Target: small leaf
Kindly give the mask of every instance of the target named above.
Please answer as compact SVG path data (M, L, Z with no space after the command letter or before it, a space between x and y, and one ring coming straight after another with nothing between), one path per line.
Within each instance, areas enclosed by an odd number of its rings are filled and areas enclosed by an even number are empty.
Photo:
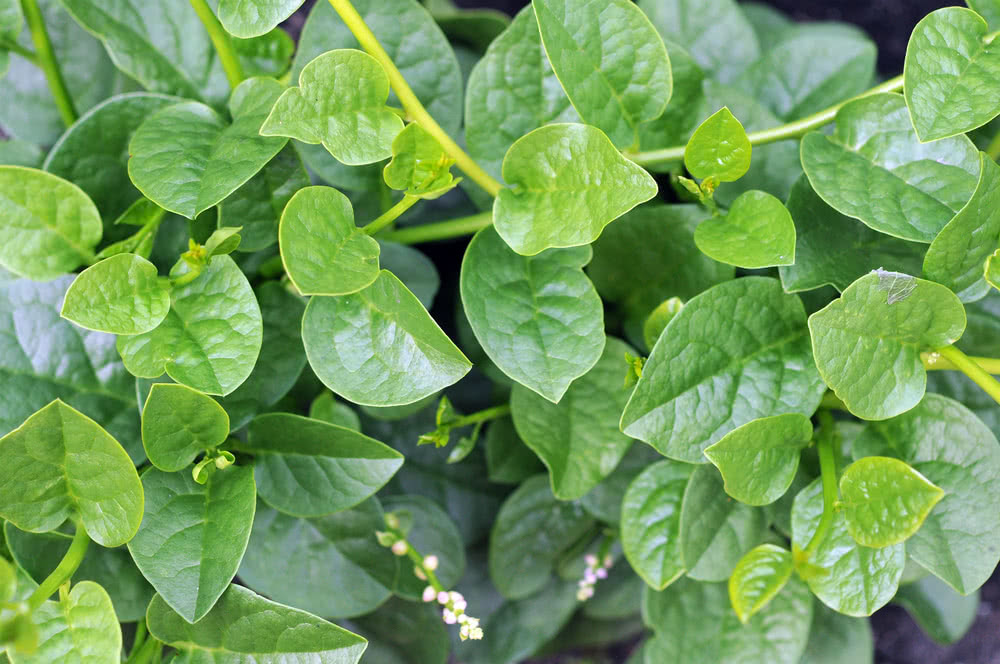
M387 185L393 189L405 191L408 195L431 199L438 198L458 183L449 170L454 161L442 148L436 139L432 136L417 123L410 123L393 139L392 148L393 158L384 170L384 178Z
M150 390L142 410L142 435L143 445L151 463L159 469L170 472L180 471L188 466L199 453L218 447L224 443L229 433L230 423L227 413L215 400L200 392L179 384L157 383Z
M87 329L117 334L129 335L146 333L157 327L166 315L170 307L170 289L165 280L160 279L155 266L146 259L134 254L124 253L113 256L93 265L80 273L67 291L61 313L63 317Z
M751 617L762 609L780 592L791 576L794 568L791 551L771 544L763 544L748 552L737 564L728 583L730 601L741 623L746 624Z
M914 407L924 397L926 374L919 352L948 345L961 337L967 323L964 308L956 296L944 286L903 274L879 270L862 277L849 286L840 297L809 318L815 362L824 380L844 402L853 414L863 419L880 420L900 414Z
M657 184L645 170L623 157L603 133L594 127L576 124L555 124L539 128L520 138L511 146L504 158L502 172L508 187L501 190L494 203L493 214L496 230L513 249L522 255L533 255L551 247L569 247L592 243L607 224L657 194Z
M84 662L96 664L119 664L121 660L122 634L110 597L102 587L92 581L83 581L74 585L65 598L57 602L49 600L32 613L31 620L38 627L39 639L37 650L29 655L8 652L17 664L49 664L56 661L69 662Z
M262 35L270 31L294 13L303 4L304 0L220 0L218 8L218 18L227 31L238 38L248 38Z
M217 230L213 231L204 244L204 249L205 253L208 257L220 255L228 255L237 249L241 242L241 238L239 234L242 229L241 227L220 227Z
M788 211L777 198L763 191L751 190L745 192L735 199L726 214L715 216L701 223L695 231L695 243L701 251L710 257L721 262L749 269L795 264L795 225Z
M904 66L904 92L916 133L925 142L961 134L986 124L1000 113L993 100L1000 94L1000 43L985 40L990 30L985 20L969 8L947 7L928 14L913 29L907 48Z
M312 186L301 189L293 195L283 211L279 228L279 242L283 264L293 284L304 295L345 295L356 292L372 284L379 275L379 244L355 225L354 213L349 199L337 190L330 187Z
M704 454L720 471L724 480L726 493L744 503L752 505L764 505L772 503L781 497L791 485L798 467L801 449L810 443L813 433L813 428L808 418L796 412L753 420L731 431L717 442L705 449Z
M377 60L363 52L351 49L339 49L322 54L304 67L299 76L299 87L288 88L278 99L260 130L261 136L287 136L311 144L321 143L339 161L348 165L368 164L390 157L392 141L404 126L400 117L386 106L389 90L389 79Z
M652 349L662 332L673 318L677 315L684 305L683 301L677 297L672 297L664 301L653 310L647 318L643 326L643 338L647 348ZM641 371L637 376L641 376Z
M687 169L694 177L701 179L711 178L717 182L731 182L737 180L748 171L751 161L751 144L742 125L733 115L727 107L723 107L700 124L688 141L684 153L684 162Z
M996 249L986 260L984 267L984 279L994 288L1000 290L1000 249Z

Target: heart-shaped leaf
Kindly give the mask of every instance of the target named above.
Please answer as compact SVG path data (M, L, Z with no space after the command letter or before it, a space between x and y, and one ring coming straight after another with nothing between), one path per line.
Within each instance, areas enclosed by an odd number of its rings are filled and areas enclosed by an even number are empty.
M74 585L64 600L46 602L32 613L31 620L39 628L39 642L36 650L30 654L12 653L12 660L18 664L47 664L57 661L71 662L76 661L97 664L119 664L121 660L122 634L110 597L102 587L92 581L83 581Z
M723 107L701 123L694 132L685 147L684 162L687 169L694 177L701 179L712 178L716 183L736 181L748 171L751 161L751 144L742 125L733 115L727 107Z
M397 135L392 144L393 158L383 171L385 183L393 189L405 191L408 195L431 199L438 198L455 186L457 182L449 170L454 161L443 149L438 141L417 123L410 123Z
M68 288L60 315L85 328L114 334L131 335L149 332L161 323L170 308L170 289L168 283L159 277L155 266L143 257L128 253L122 253L98 262L82 272Z
M147 456L152 464L163 471L172 472L179 471L187 467L199 453L220 446L227 438L230 428L229 418L225 410L211 397L183 385L168 383L157 383L152 386L142 410L142 437Z
M220 21L227 31L237 37L246 38L258 36L267 33L290 16L303 4L304 0L220 0L218 8L218 15Z
M694 238L696 244L701 251L717 261L749 269L795 264L796 229L790 213L776 197L760 190L749 190L737 197L725 215L716 215L698 225Z
M765 607L781 590L791 577L794 567L791 551L772 544L762 544L748 552L737 564L728 583L730 602L741 623L746 624L752 616Z

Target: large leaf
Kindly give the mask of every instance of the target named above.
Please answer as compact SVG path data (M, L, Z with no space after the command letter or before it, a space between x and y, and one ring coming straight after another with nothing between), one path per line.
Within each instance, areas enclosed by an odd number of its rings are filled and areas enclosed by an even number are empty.
M393 449L352 429L288 413L272 413L259 416L250 423L248 441L238 443L237 449L255 454L255 478L261 498L270 505L288 514L305 517L323 516L354 506L371 496L391 478L403 463L403 457Z
M172 472L179 471L187 467L200 452L220 447L225 441L230 431L230 420L224 409L213 398L180 384L159 383L152 386L142 410L142 437L147 456L152 464L163 471Z
M303 4L304 0L220 0L218 7L219 20L229 33L241 38L249 38L265 34L289 17Z
M451 642L449 638L449 627L442 621L440 612L436 603L411 602L397 598L392 598L374 612L353 621L353 628L370 641L366 654L368 659L386 664L448 664Z
M209 394L226 395L243 383L253 370L262 343L262 322L259 306L246 278L229 256L214 256L198 277L190 283L171 289L171 309L159 327L145 334L118 337L117 346L125 365L134 375L147 378L157 378L165 372L176 381Z
M670 62L663 41L644 13L629 0L608 0L599 4L583 0L534 0L532 4L545 50L554 72L583 121L602 130L617 147L638 147L638 125L658 118L668 103L672 89Z
M387 513L395 513L409 523L408 543L423 556L434 555L440 562L434 574L445 588L453 588L463 576L466 566L465 546L457 528L446 512L433 501L423 496L405 495L388 497L383 500L383 507ZM420 601L428 583L414 575L414 566L408 562L401 564L394 591L397 596L413 601Z
M244 80L234 91L228 104L233 123L228 122L209 106L196 102L186 102L164 108L145 121L134 134L129 145L128 173L134 184L147 197L166 209L191 219L222 201L263 168L284 146L286 139L259 135L263 121L282 89L275 80L262 78Z
M594 242L607 224L657 194L657 184L645 170L622 156L607 137L597 128L580 124L556 124L539 128L520 138L511 146L503 160L502 174L509 187L502 189L494 202L493 214L496 230L515 251L524 255L534 255L547 248L575 246Z
M986 19L991 29L998 29L1000 26L1000 3L996 0L967 0L966 3L969 7Z
M692 299L669 323L652 351L621 419L622 430L628 435L645 440L666 456L691 463L705 462L702 451L731 430L756 418L795 412L809 416L815 411L824 388L811 358L803 305L796 296L784 294L776 280L756 276L722 283Z
M967 594L980 587L990 575L1000 560L1000 553L993 544L1000 532L1000 482L1000 447L991 431L964 406L943 396L928 394L914 409L889 421L870 423L853 444L856 457L878 454L894 456L904 461L945 491L945 495L927 518L923 527L906 543L907 554L960 593Z
M485 228L475 236L466 251L461 273L461 296L465 312L476 337L487 354L506 375L552 402L559 402L572 381L589 371L598 361L605 345L603 311L599 296L581 269L591 258L590 248L555 249L530 257L522 256L508 247L494 228Z
M61 315L84 328L116 334L131 335L149 332L160 324L170 308L170 289L168 284L158 276L156 266L141 256L129 253L122 253L103 260L86 269L73 281L65 296Z
M919 352L951 344L961 336L966 324L965 310L957 297L944 286L903 274L879 270L862 277L849 286L839 298L811 316L809 322L815 361L824 380L844 402L853 414L863 419L878 420L889 418L913 408L924 397L926 374Z
M538 456L548 468L553 492L558 499L568 500L579 499L613 471L632 443L631 439L620 431L618 425L622 411L630 393L624 386L624 377L628 370L626 355L637 353L629 345L610 337L599 360L589 371L571 384L557 404L520 385L515 385L511 395L512 416L519 436Z
M198 484L188 472L167 473L154 468L146 471L142 477L146 498L145 513L139 530L128 546L135 563L157 591L159 597L188 622L195 622L206 615L229 585L238 569L249 539L256 503L253 472L250 467L233 466L210 474L205 484Z
M143 507L143 490L132 462L117 441L92 420L59 400L55 400L31 416L19 427L0 439L0 454L8 469L0 483L0 515L21 529L36 532L54 530L68 518L77 518L91 539L104 546L118 546L130 540L139 528Z
M833 611L821 603L814 602L813 620L810 630L808 643L800 664L873 664L875 651L871 626L868 620L855 618Z
M307 307L303 320L303 339L309 362L318 377L334 392L354 403L376 406L404 405L418 401L456 382L469 371L472 365L442 331L416 298L394 275L382 269L374 283L357 293L336 297L313 297Z
M364 639L309 613L273 602L239 586L231 585L208 614L197 623L191 624L173 611L160 596L154 597L147 614L147 623L151 635L167 644L191 652L188 661L193 663L254 661L258 664L353 664L358 662L367 644Z
M956 642L966 634L976 618L980 604L980 592L974 592L966 596L960 595L935 577L929 575L913 583L902 586L892 602L902 605L928 636L938 643L947 645Z
M36 651L28 655L20 654L13 655L13 660L18 664L48 664L52 662L75 662L91 664L118 664L121 660L122 633L110 597L102 587L92 581L83 581L74 585L65 598L58 601L46 602L32 613L31 620L39 630L39 643Z
M795 225L788 211L777 198L763 191L748 190L736 198L725 215L716 215L700 224L695 233L695 242L699 249L710 257L718 261L749 269L795 264Z
M802 165L816 193L835 209L848 216L856 218L875 230L906 240L929 243L970 198L975 188L979 173L979 157L971 141L963 135L923 144L913 131L905 102L901 95L885 93L870 96L847 103L838 111L835 132L830 136L817 132L806 134L801 143Z
M35 169L13 166L0 166L0 229L4 234L5 240L0 251L0 265L19 275L38 281L47 281L72 271L92 258L94 249L102 235L101 219L95 204L79 187L59 177Z
M741 622L745 624L751 617L769 603L788 581L794 569L792 554L788 550L772 544L763 544L751 550L738 562L728 583L729 594L732 606Z
M946 7L933 12L923 18L913 30L907 48L904 66L904 90L914 129L922 141L931 141L967 132L985 124L997 116L1000 111L993 101L1000 93L1000 46L995 39L988 42L984 39L990 31L986 21L973 10L957 7Z

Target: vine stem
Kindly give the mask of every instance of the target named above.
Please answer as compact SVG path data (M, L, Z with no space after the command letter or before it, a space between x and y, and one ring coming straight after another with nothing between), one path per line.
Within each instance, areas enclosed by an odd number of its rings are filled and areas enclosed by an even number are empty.
M942 356L937 358L935 355L940 355L940 351L921 353L921 359L926 370L959 370L961 369L948 359ZM1000 374L1000 359L996 358L973 356L966 356L973 362L989 374Z
M36 64L42 69L62 120L66 127L71 126L77 119L77 113L60 68L40 10L36 0L21 0L22 10L36 50Z
M998 403L1000 403L1000 382L974 360L966 355L955 346L950 345L939 348L936 352L953 364L958 369L964 373Z
M408 116L434 137L446 152L454 159L457 166L472 180L495 198L503 186L480 167L440 126L423 106L378 40L349 0L328 0L366 52L380 62L387 74L392 88L395 92Z
M821 428L817 444L817 448L820 464L823 493L823 512L816 530L805 550L806 556L811 558L831 527L835 512L835 507L838 496L836 458L834 448L835 437L833 418L828 410L820 410L818 414Z
M214 46L226 75L231 88L237 87L244 79L244 73L233 45L232 39L222 26L215 14L205 0L190 0L190 3L204 26Z
M61 561L48 577L47 576L29 598L27 603L32 611L40 607L61 586L70 579L81 563L87 551L90 539L82 525L77 523L75 532L69 548Z
M162 652L162 643L154 638L150 637L138 648L133 650L125 664L146 664L157 660L158 653Z
M471 425L506 416L512 411L509 404L502 405L493 407L460 417L454 420L447 422L447 426L453 428Z
M985 150L989 157L996 161L1000 161L1000 132L997 132Z
M372 235L383 229L392 223L407 210L420 200L420 197L404 194L403 198L374 220L362 227L362 231L369 235Z
M880 93L900 91L903 86L903 76L899 75L854 97L844 100L825 109L801 119L769 129L749 133L747 135L751 145L762 145L788 139L799 138L810 131L826 125L833 121L837 113L845 104L860 98ZM623 152L624 156L642 166L680 160L684 158L685 144L658 150L634 153Z
M492 224L492 212L488 211L477 214L445 221L419 225L386 232L379 235L381 239L409 245L470 235Z
M0 39L0 49L6 50L15 53L35 65L40 66L37 54L33 51L20 45L20 44L15 41L6 39Z
M424 563L424 558L407 540L407 555L410 559L424 574L427 578L428 583L433 587L436 592L441 592L445 590L444 586L440 582L433 570L428 570Z

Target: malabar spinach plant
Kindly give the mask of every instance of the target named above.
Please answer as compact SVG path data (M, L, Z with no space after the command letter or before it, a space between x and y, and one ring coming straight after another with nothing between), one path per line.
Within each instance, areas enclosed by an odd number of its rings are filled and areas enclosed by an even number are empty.
M878 80L873 42L847 24L797 24L761 5L719 0L535 0L515 17L430 0L319 0L295 43L280 26L303 0L0 0L0 362L0 657L11 662L509 664L537 654L639 641L629 664L855 664L873 661L869 615L891 601L904 606L936 641L956 641L975 617L979 591L1000 558L1000 166L1000 3L982 0L933 12L914 27L901 77Z

